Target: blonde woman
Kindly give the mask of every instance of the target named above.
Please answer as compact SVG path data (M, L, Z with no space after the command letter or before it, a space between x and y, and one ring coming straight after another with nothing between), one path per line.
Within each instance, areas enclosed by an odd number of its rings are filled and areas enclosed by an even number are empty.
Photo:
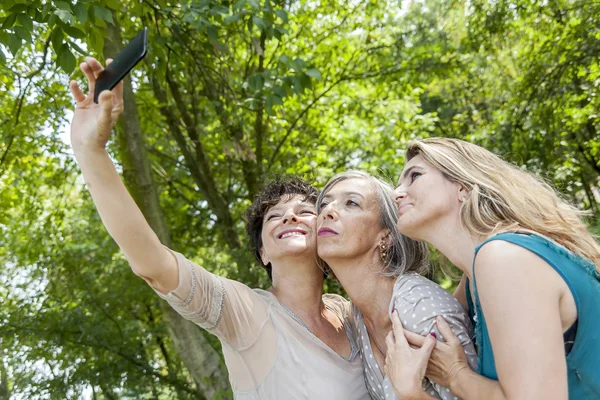
M438 318L438 327L447 344L437 343L427 366L427 376L450 389L456 396L466 399L600 399L600 375L597 368L600 351L600 247L581 220L579 212L559 197L553 189L536 177L510 164L483 148L456 139L427 139L410 143L406 155L406 164L395 193L399 214L398 229L411 238L428 242L450 259L466 276L458 295L467 301L474 321L479 357L478 372L471 371L457 340L443 319ZM418 346L423 340L396 326L387 360L388 369L398 372L392 382L399 391L408 384L401 376L406 367L400 356L409 351L402 335ZM424 392L414 392L409 398L431 398ZM411 365L414 372L425 367L422 362Z

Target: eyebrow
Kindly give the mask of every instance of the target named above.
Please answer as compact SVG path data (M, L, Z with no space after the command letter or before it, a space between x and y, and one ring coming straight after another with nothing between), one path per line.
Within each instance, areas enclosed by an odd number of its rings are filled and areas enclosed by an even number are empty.
M405 171L404 172L400 178L398 182L398 184L409 175L409 173L415 169L424 169L420 166L416 165L409 168Z
M282 205L276 205L272 207L264 214L265 218L269 214L277 212L281 212L282 208ZM305 208L303 207L315 209L317 205L307 202L303 202L299 203L299 208Z
M350 191L345 191L347 192L342 192L341 195L346 196L355 195L360 197L364 199L364 197L361 193ZM329 193L325 195L324 194L323 199L330 198L333 196Z

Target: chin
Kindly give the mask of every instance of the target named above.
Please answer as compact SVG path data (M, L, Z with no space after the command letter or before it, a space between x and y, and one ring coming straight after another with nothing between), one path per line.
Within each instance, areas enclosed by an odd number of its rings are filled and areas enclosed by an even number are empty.
M399 219L397 223L397 227L399 232L404 235L414 239L415 236L418 235L419 227L422 225L415 221L414 221L409 218L405 218L403 219Z
M337 258L338 258L344 254L343 249L341 250L333 246L318 246L318 250L317 253L320 258L329 263L331 261Z

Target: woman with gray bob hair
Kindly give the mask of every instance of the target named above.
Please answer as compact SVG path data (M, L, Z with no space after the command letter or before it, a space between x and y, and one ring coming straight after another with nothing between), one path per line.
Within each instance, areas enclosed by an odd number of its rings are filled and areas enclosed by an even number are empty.
M428 271L428 249L426 243L413 240L399 233L396 227L398 218L398 208L392 198L393 187L388 183L365 172L357 170L350 170L336 175L327 182L317 201L318 212L320 213L324 195L334 186L340 182L351 179L363 179L371 183L380 211L380 225L389 230L390 244L387 250L381 274L388 277L397 277L409 272L423 274Z
M398 209L393 200L391 185L362 171L348 171L335 176L326 184L317 201L318 254L330 267L352 301L356 336L360 345L366 384L372 398L377 400L396 399L396 394L388 376L396 373L388 370L385 365L388 345L386 338L392 329L392 321L403 325L404 329L426 336L429 345L414 353L422 357L434 347L436 337L440 337L435 324L436 317L441 314L449 322L464 348L471 366L476 367L476 353L471 339L473 331L469 318L461 304L440 286L420 274L427 271L427 248L425 243L411 239L399 233L397 229ZM425 371L414 371L422 375L410 381L423 382L422 387L431 397L443 399L455 399L450 391L424 378ZM414 364L413 354L406 354L405 365Z

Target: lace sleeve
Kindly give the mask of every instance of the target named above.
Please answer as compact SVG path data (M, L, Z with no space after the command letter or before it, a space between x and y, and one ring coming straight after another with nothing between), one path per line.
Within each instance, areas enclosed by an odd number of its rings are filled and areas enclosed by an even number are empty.
M191 321L215 335L233 348L238 348L252 345L256 340L268 317L268 303L251 289L241 283L218 276L207 271L189 260L179 253L173 252L177 260L179 275L179 282L177 288L165 295L155 290L158 295L169 303L171 307L186 319Z

